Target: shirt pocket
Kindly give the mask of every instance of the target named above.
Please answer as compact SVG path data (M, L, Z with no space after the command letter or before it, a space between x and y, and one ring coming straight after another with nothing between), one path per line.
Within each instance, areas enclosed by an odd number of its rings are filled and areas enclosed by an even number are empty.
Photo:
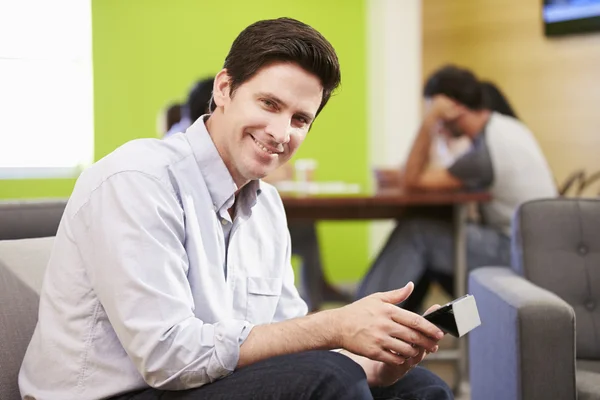
M282 289L282 278L251 277L247 277L247 297L246 320L254 324L263 324L272 322L281 293Z

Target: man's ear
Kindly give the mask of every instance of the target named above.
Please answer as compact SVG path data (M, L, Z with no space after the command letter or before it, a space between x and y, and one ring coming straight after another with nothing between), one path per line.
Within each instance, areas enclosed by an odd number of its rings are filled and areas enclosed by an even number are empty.
M222 69L216 76L214 81L213 90L213 101L217 107L222 107L226 105L230 100L231 78L228 73L226 69Z

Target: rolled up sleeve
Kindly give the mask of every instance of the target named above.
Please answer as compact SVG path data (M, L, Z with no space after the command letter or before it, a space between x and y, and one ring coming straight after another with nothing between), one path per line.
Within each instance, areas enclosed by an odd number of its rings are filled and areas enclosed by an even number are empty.
M93 289L122 346L146 382L153 387L173 390L197 387L217 380L231 373L238 363L240 347L253 326L248 321L231 319L221 320L213 324L205 323L194 315L195 305L187 275L189 266L185 246L185 217L177 197L168 185L155 177L139 172L132 171L117 173L105 180L92 194L89 200L73 217L73 225L76 229L75 238Z

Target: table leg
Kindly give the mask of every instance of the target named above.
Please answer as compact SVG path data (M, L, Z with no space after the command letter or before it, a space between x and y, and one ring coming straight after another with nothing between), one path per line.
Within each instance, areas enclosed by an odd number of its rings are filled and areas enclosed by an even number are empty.
M455 257L454 261L455 265L455 278L454 282L455 296L458 297L466 294L467 289L468 267L467 268L466 251L467 246L466 239L467 204L456 204L454 207L454 231ZM458 340L458 353L456 373L455 388L460 388L462 382L468 380L467 361L467 338L463 337Z

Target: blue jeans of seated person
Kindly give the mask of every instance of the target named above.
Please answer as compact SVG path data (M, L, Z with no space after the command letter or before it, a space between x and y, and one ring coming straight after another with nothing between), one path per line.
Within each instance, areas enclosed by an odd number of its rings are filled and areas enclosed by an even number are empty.
M304 399L309 400L385 400L448 400L454 398L451 390L441 379L429 371L419 367L414 368L394 385L384 388L369 388L364 371L359 365L346 356L335 352L325 351L311 351L302 353L280 356L265 360L237 370L227 377L199 388L181 391L166 391L151 388L113 398L113 400L272 400Z
M415 290L402 307L411 311L420 313L424 311L422 303L431 280L438 280L450 295L454 296L453 284L454 266L454 226L450 220L419 217L400 220L358 289L356 297L361 298L376 292L393 290L403 286L410 281L415 282ZM510 266L510 238L503 233L490 227L478 224L468 224L466 229L467 263L469 271L484 266Z

